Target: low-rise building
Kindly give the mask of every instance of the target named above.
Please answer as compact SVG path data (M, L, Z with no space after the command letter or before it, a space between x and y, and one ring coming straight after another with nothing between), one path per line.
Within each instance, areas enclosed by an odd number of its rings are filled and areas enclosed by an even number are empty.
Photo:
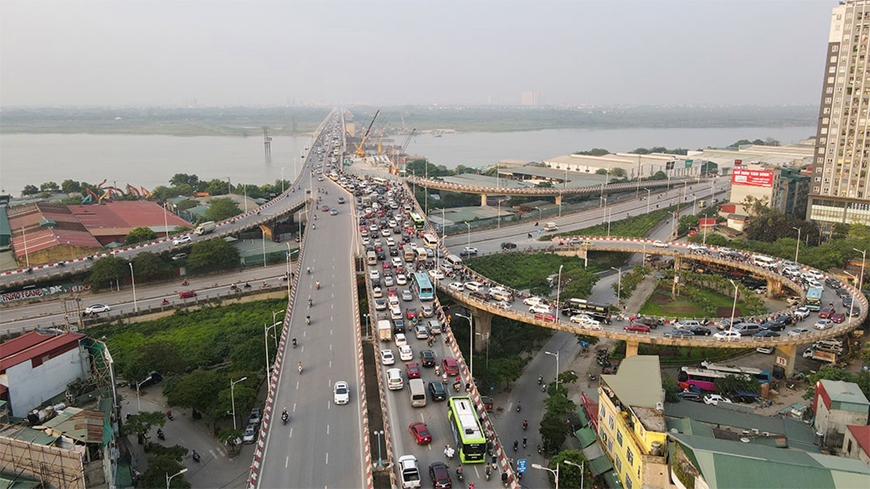
M848 425L867 425L870 411L870 403L857 384L849 382L822 379L816 384L813 402L813 410L815 414L814 428L823 436L825 445L835 447L842 446L843 441Z
M841 454L846 457L859 460L870 466L870 426L865 425L863 426L848 425L845 435Z

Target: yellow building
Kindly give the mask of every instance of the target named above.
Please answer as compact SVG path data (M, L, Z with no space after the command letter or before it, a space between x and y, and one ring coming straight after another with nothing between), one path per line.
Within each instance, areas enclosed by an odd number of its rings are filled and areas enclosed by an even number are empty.
M602 375L599 393L598 437L623 486L628 489L669 487L668 470L665 448L667 433L663 407L664 398L658 357L637 355L626 359L621 363L617 375Z

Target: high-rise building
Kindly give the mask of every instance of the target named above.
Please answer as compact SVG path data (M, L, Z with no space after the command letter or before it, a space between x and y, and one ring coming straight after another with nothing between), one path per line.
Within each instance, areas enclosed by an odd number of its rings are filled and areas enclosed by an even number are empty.
M870 0L846 0L834 8L832 14L816 142L816 153L813 160L808 217L821 223L847 223L858 222L870 226L870 119L867 114L870 109L870 29Z
M522 106L540 106L544 105L544 98L543 93L539 92L528 92L522 92Z

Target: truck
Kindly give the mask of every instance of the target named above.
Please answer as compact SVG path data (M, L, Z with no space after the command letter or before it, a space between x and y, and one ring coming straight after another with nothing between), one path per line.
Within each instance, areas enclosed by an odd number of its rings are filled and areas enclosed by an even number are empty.
M199 225L195 230L195 234L199 235L203 235L208 234L212 232L216 229L216 223L213 221L207 221Z
M837 364L837 354L833 352L829 351L825 351L814 347L810 347L805 350L802 356L810 359L827 362L833 364Z
M553 231L559 230L558 229L558 227L555 222L547 222L542 230L546 232Z
M823 287L812 286L807 290L806 298L805 307L811 311L819 311L821 308L821 299L823 291Z
M415 489L421 487L421 481L422 481L417 459L412 455L405 455L399 458L398 463L401 479L403 489Z
M392 328L391 324L389 320L379 320L377 324L378 335L379 341L390 341L392 338Z

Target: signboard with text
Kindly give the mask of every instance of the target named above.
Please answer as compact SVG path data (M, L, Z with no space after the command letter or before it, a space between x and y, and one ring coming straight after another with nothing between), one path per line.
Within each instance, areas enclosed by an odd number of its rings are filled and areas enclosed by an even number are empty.
M764 187L772 187L774 178L774 172L767 170L751 170L734 168L732 175L732 184L736 185Z

